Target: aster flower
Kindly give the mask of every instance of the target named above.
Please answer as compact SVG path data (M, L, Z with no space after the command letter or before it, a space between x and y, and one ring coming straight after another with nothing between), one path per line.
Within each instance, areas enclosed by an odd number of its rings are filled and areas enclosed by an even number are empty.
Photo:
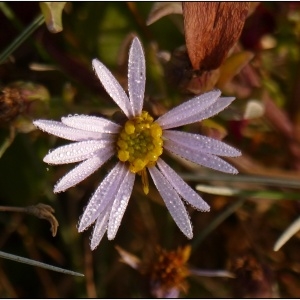
M134 38L129 53L128 76L128 96L110 71L97 59L92 60L93 67L103 86L128 119L124 124L118 124L104 118L84 115L75 115L61 118L61 122L46 120L34 120L34 125L49 133L74 142L56 149L46 155L43 161L49 164L63 164L81 162L58 182L54 189L55 193L61 192L79 183L94 172L115 154L119 160L97 188L90 200L79 222L78 229L80 233L95 222L91 243L92 250L97 247L106 231L109 240L114 239L131 195L136 175L141 175L144 192L148 193L149 187L147 170L173 218L180 229L188 238L192 238L193 234L190 219L182 199L200 211L209 211L209 205L166 164L160 157L164 150L169 151L190 161L220 171L235 174L238 170L217 156L239 156L240 152L232 147L214 139L203 136L169 129L203 120L216 114L228 106L235 99L231 97L220 97L221 93L218 89L198 96L174 108L154 121L148 112L142 110L143 106L145 87L145 60L142 46L138 38Z

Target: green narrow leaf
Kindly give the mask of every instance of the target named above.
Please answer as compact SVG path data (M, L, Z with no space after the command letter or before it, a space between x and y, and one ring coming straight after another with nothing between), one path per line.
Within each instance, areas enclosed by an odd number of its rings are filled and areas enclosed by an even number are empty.
M44 19L43 15L40 15L36 18L35 18L33 22L24 30L21 33L0 55L0 64L4 62L27 38L29 38L34 31L40 26L44 23Z
M57 272L75 276L79 276L83 277L85 275L83 274L68 270L53 266L33 260L15 255L7 253L0 251L0 257L18 262L47 269Z
M11 20L10 21L17 29L21 30L23 29L23 25L22 24L18 19L11 8L4 2L0 2L0 9L7 19Z

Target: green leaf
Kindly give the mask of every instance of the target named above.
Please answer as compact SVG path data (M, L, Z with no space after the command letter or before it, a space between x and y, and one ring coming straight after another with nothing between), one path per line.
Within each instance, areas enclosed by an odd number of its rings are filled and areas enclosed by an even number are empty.
M253 52L247 51L241 51L243 52L236 53L232 55L228 58L225 61L222 65L220 69L221 70L219 79L217 85L218 88L223 89L226 84L236 75L247 65L254 56Z
M62 13L64 8L66 4L66 2L40 2L40 8L44 16L47 27L50 32L55 33L61 32L63 30L62 19Z

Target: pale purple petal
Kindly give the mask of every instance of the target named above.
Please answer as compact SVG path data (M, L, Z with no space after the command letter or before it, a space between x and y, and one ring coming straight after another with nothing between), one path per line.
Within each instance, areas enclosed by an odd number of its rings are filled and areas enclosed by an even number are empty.
M109 217L111 209L111 205L107 205L104 211L101 212L96 222L93 230L92 237L90 244L91 250L93 250L98 246L104 235L107 229Z
M145 59L143 49L139 40L136 36L132 43L129 54L128 69L128 88L129 96L133 111L134 116L137 116L141 114L143 105L145 89L145 83L146 79L145 74Z
M217 101L213 103L213 104L202 111L198 113L193 115L189 118L189 122L182 125L203 121L201 120L207 119L217 114L221 111L225 109L228 105L232 103L235 98L233 97L220 97ZM176 126L171 126L173 127L169 127L167 128L172 128Z
M128 118L132 117L134 115L133 114L130 102L128 97L125 92L121 86L112 74L99 60L95 59L93 59L92 63L95 71L102 84L107 92L110 96L112 98L125 114Z
M121 128L121 126L115 123L104 118L94 116L82 115L75 115L73 116L64 117L61 119L62 123L63 123L71 127L79 129L93 132L108 133L116 133L120 132Z
M163 174L182 198L195 208L202 211L208 212L210 209L209 205L185 182L182 179L176 172L161 159L159 158L157 162L159 168Z
M117 195L114 201L110 214L107 235L108 233L108 239L110 240L114 239L121 222L129 201L132 191L134 183L135 178L135 174L131 172L128 170L120 187Z
M63 177L59 181L55 186L54 193L58 193L66 190L82 181L93 173L105 163L114 153L112 147L107 147L102 149L95 153L93 157L86 160L73 169Z
M166 140L164 143L164 148L172 152L177 155L195 163L210 168L227 173L237 174L238 173L237 169L236 169L226 162L220 158L214 155L210 154L206 154L202 152L198 151L195 150L179 144L170 140Z
M116 165L104 179L99 186L93 195L88 204L81 218L78 229L79 233L83 231L93 223L98 217L100 213L106 209L107 205L112 204L115 197L116 196L123 178L126 172L125 164L120 162L116 164Z
M220 141L211 138L196 134L192 134L190 133L171 130L164 130L163 133L163 137L173 141L177 143L196 150L210 154L218 155L223 156L236 157L241 155L240 151Z
M172 109L157 119L156 121L163 129L167 129L176 127L195 122L195 121L191 122L190 120L195 118L195 115L197 115L217 101L218 97L222 94L219 90L216 90L197 96L190 100L185 102L182 104Z
M87 159L93 156L96 151L102 148L110 146L112 143L106 141L91 140L87 141L83 141L62 146L50 152L44 157L43 161L49 164L65 164L77 162Z
M193 237L192 228L188 214L184 205L182 201L177 193L166 178L162 174L156 167L150 167L148 169L150 173L154 183L156 187L163 199L167 207L175 222L182 232L190 239Z
M77 129L67 126L61 122L49 120L37 120L33 122L33 124L40 129L46 132L59 137L65 139L73 141L80 141L93 139L97 139L99 140L105 138L110 138L110 135L106 133L102 133L90 132Z

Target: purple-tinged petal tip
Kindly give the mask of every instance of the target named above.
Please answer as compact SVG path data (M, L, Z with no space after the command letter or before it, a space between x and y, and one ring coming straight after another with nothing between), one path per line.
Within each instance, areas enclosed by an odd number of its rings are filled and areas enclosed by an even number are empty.
M95 71L99 79L107 92L110 96L121 109L125 114L128 118L133 116L133 114L130 102L128 97L123 89L119 83L109 70L106 67L106 66L97 59L93 59L92 64Z

